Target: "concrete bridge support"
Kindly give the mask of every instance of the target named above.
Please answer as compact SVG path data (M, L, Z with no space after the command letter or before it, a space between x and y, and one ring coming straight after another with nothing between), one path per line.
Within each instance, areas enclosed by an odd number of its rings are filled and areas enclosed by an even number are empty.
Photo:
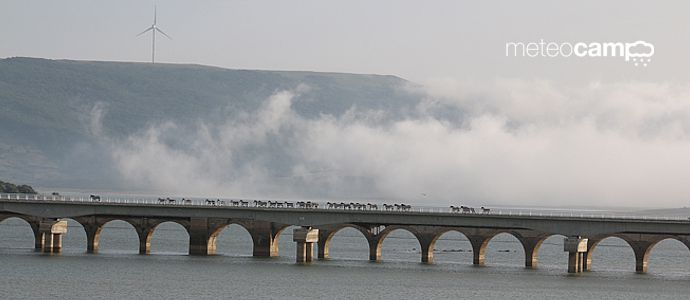
M74 218L74 220L81 224L85 231L87 239L87 247L86 252L93 254L98 252L99 240L100 234L103 224L99 223L97 217L92 216L90 217Z
M279 244L278 242L280 235L284 229L288 227L287 225L263 221L247 221L242 223L245 228L247 229L251 236L253 241L253 257L263 257L267 258L271 257L275 257L279 255Z
M679 241L690 248L690 241L686 235L668 235L646 234L633 234L621 233L623 234L605 235L601 235L589 240L588 245L588 252L586 252L586 261L583 267L584 272L592 269L592 262L593 252L596 246L604 239L608 237L617 237L624 240L632 248L635 258L635 269L637 273L646 273L648 270L648 261L651 251L656 244L666 239L674 239Z
M433 255L434 248L437 240L442 234L446 232L445 228L441 228L429 226L416 226L411 228L411 232L415 235L420 245L421 258L421 262L425 264L432 264L434 256Z
M294 229L293 234L293 241L297 242L296 249L296 263L309 263L312 261L313 253L314 243L318 242L319 234L319 230L308 227L303 227Z
M319 260L325 260L329 259L329 254L330 242L333 237L337 232L346 227L319 227L319 235L317 244L318 248L317 256Z
M648 270L648 261L652 248L658 243L665 239L674 239L679 241L687 246L689 245L687 237L681 236L671 236L643 234L621 234L616 236L618 236L626 241L630 245L634 252L636 265L635 269L637 273L646 273Z
M583 264L582 265L583 272L591 271L592 269L592 263L593 251L596 246L601 240L601 238L593 237L595 238L588 238L587 250L584 255L585 256L585 260Z
M378 238L373 238L368 240L369 248L369 260L372 262L377 262L381 261L381 249L380 245L379 240Z
M347 228L352 228L358 230L366 239L368 243L371 260L376 261L380 258L380 250L378 253L376 250L378 240L374 232L377 227L373 226L349 224L341 224L343 225L329 226L319 226L319 238L317 243L318 249L318 260L325 260L329 258L330 243L335 234L341 230Z
M630 243L635 255L636 265L636 273L646 273L648 269L648 259L650 252L651 248L652 248L656 242L646 241L634 241Z
M543 242L547 237L542 235L538 235L530 236L528 233L520 238L520 241L523 247L524 252L525 256L525 267L529 269L536 269L538 264L538 252Z
M151 242L155 228L162 222L155 222L144 218L141 220L137 220L133 224L138 235L139 239L139 254L146 255L150 254L151 248Z
M414 226L402 226L393 225L389 226L379 227L374 227L382 230L378 230L367 237L369 244L370 255L369 256L369 260L373 262L380 262L382 255L382 250L383 242L388 235L392 232L396 230L401 229L405 230L413 234L418 241L419 241L421 235L420 231ZM429 260L429 242L426 246L427 251L422 251L423 254L422 261L428 264ZM433 253L431 253L431 261L433 261ZM433 233L429 238L430 240L433 239ZM420 245L421 247L421 240Z
M581 273L585 269L587 248L588 244L588 239L577 236L569 236L564 239L564 251L568 252L569 255L568 260L568 273Z
M189 255L215 255L216 251L216 242L215 235L212 239L209 227L209 218L190 218L190 225L188 230L189 236Z
M490 238L484 235L476 234L468 234L466 235L472 246L473 256L473 265L478 266L485 266L485 257L486 247Z
M325 260L329 259L329 250L330 242L328 234L325 233L326 231L319 229L319 239L317 243L317 258L320 260Z
M38 239L36 245L37 249L40 246L41 251L45 253L60 253L62 248L62 235L67 232L67 222L63 220L52 220L46 219L41 221L38 230Z

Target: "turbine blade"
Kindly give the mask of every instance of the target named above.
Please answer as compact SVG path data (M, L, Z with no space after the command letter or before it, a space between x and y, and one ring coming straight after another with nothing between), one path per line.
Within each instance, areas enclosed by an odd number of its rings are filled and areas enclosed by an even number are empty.
M140 36L149 31L154 30L154 27L152 26L148 28L144 31L138 34L137 37Z
M156 13L157 9L155 4L154 6L154 18L153 23L155 26L157 17L157 11Z
M168 38L172 40L172 38L168 35L162 31L162 30L157 27L155 27L155 30L162 34Z

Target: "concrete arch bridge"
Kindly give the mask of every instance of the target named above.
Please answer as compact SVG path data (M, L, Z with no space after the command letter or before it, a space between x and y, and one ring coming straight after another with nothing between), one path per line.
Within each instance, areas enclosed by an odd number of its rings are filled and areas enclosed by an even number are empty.
M318 259L328 259L331 240L337 232L345 228L353 228L362 233L368 242L370 261L380 261L383 242L392 231L401 229L410 232L418 240L421 251L420 262L432 264L434 247L441 235L453 231L463 234L472 245L474 265L484 265L488 242L498 234L507 233L518 239L524 251L526 268L536 268L539 248L545 240L554 235L564 235L564 251L568 252L568 272L577 273L592 269L592 252L603 239L610 237L620 237L631 247L635 255L636 271L642 273L647 271L650 252L656 244L667 239L675 239L690 248L690 220L671 219L567 216L514 215L490 213L471 214L431 211L343 210L329 208L323 205L318 208L286 208L243 206L214 206L195 203L186 203L171 205L143 201L101 202L86 200L43 198L13 198L0 196L0 222L9 218L20 218L30 225L35 237L35 248L47 252L61 252L63 236L67 230L65 218L73 219L83 226L87 239L87 253L98 253L100 236L106 224L117 219L126 222L135 227L139 240L139 254L150 254L152 236L158 226L165 222L174 222L183 226L189 235L189 255L215 255L217 235L228 225L237 224L245 228L252 238L254 257L271 257L279 255L278 240L282 232L290 226L298 226L293 233L293 239L297 244L296 261L310 263L316 246Z

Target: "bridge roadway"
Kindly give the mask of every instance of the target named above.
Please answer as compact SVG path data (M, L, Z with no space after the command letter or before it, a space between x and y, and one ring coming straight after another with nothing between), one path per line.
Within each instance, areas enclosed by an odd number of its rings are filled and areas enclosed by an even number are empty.
M327 259L330 241L337 231L347 227L355 228L365 236L369 243L370 261L381 261L381 243L391 231L398 229L408 230L416 237L420 245L422 263L432 263L435 241L448 230L464 234L473 246L474 265L484 265L486 247L491 238L501 233L508 233L516 237L524 248L526 268L536 268L538 250L544 240L553 235L564 235L564 250L569 252L568 272L577 273L591 269L593 251L599 242L608 237L618 237L626 241L634 251L636 262L636 272L647 272L647 262L651 249L659 242L666 239L676 239L690 248L690 220L680 220L637 218L561 216L513 215L490 213L471 214L446 212L284 208L221 206L193 204L160 204L142 201L138 203L106 202L61 198L54 200L44 197L37 200L3 198L0 194L0 221L13 217L22 219L29 223L35 235L36 248L48 252L60 252L62 235L66 233L66 223L63 219L73 219L84 227L87 237L87 253L97 253L101 230L105 224L114 220L121 220L133 225L139 236L141 254L149 254L152 235L158 225L165 222L176 222L186 229L190 238L189 255L215 255L216 238L223 228L231 224L243 226L251 235L253 242L253 255L259 257L278 256L278 240L283 230L290 226L301 226L295 230L294 239L298 246L297 262L311 262L314 243L318 246L318 259Z

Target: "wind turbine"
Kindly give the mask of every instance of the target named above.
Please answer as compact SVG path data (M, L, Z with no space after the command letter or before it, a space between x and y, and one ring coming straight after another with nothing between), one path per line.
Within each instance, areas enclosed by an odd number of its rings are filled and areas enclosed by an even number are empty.
M137 35L137 37L142 35L150 31L152 32L152 64L155 64L155 50L156 36L156 32L158 32L170 39L172 39L172 38L162 31L157 25L157 19L156 6L154 6L154 13L153 24L148 28L144 31Z

